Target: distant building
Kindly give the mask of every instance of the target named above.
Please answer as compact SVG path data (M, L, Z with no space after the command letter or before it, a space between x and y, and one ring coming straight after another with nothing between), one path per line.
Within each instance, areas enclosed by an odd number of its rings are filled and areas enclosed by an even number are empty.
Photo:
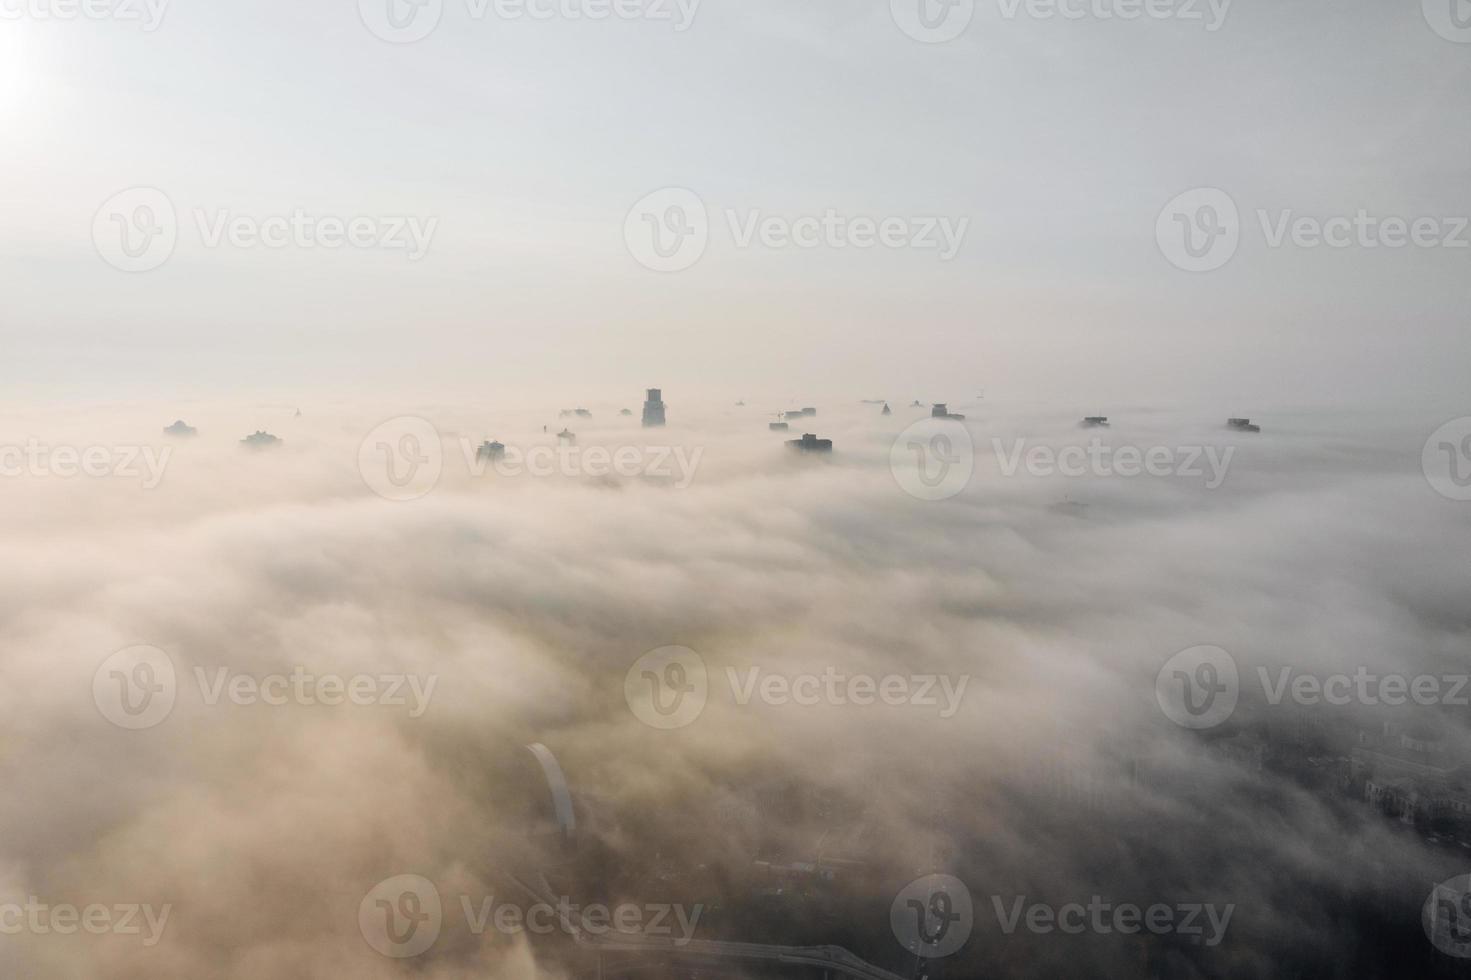
M789 410L782 414L787 418L792 418L815 417L817 413L816 407L805 407L804 408L793 410Z
M1248 432L1261 432L1260 426L1252 424L1249 418L1230 418L1227 423L1230 428L1234 430Z
M660 427L666 424L665 404L663 403L661 389L648 389L646 401L643 406L642 423L643 427Z
M773 431L785 431L789 430L789 424L784 421L775 421L768 424L769 429Z
M912 402L911 407L922 407L922 403L917 399Z
M887 416L892 414L891 409L887 402L884 402L882 410L881 415Z
M1081 423L1084 427L1096 427L1103 426L1105 427L1110 425L1108 416L1086 416Z
M181 420L176 420L174 423L164 428L163 432L168 435L178 437L191 437L197 435L197 429Z
M620 411L620 416L632 416L633 412L629 409L625 408Z
M558 442L563 444L572 445L576 443L576 434L565 428L557 434Z
M742 400L736 402L736 407L745 407L746 403Z
M1447 750L1444 741L1432 734L1410 730L1393 723L1386 723L1378 737L1363 732L1351 756L1354 775L1364 779L1364 799L1383 813L1411 824L1453 824L1464 828L1471 823L1471 782L1467 772Z
M497 441L485 441L477 450L476 456L478 460L484 460L494 462L503 459L505 455L505 446L501 443Z
M804 453L828 453L832 451L833 444L831 439L819 439L815 434L805 433L800 439L787 441L787 446Z
M938 418L960 420L964 420L964 415L952 413L949 414L946 403L935 403L932 408L932 418Z
M283 441L279 438L262 430L257 431L241 440L241 444L251 449L262 449L277 446Z

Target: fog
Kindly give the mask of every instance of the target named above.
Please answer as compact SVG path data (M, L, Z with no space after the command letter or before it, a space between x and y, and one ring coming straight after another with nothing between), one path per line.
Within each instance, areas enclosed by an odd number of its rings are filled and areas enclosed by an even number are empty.
M1435 728L1457 754L1468 738L1463 710L1270 705L1248 679L1257 670L1465 673L1468 512L1432 491L1420 469L1420 445L1441 419L1280 416L1255 435L1226 431L1222 419L1155 410L1115 413L1109 429L1080 431L1074 413L972 400L952 402L975 446L974 474L958 495L934 501L904 492L890 447L927 409L845 402L791 423L835 441L831 457L793 453L767 425L784 400L752 397L748 406L704 404L666 389L671 425L653 430L598 404L590 419L560 417L558 406L374 405L121 405L32 412L22 431L47 446L147 446L168 456L161 480L40 474L5 481L2 675L6 796L0 807L0 902L170 906L160 933L7 936L0 955L10 976L183 977L558 977L578 969L570 942L474 930L464 911L541 871L580 902L677 902L704 909L696 939L842 945L901 973L909 962L888 925L888 905L908 880L933 872L957 875L975 898L975 926L950 975L1052 976L1130 970L1147 954L1176 975L1276 976L1285 964L1341 959L1389 976L1391 948L1427 971L1436 953L1419 933L1419 901L1466 863L1352 800L1313 792L1220 750L1217 741L1251 719L1286 728L1308 713L1371 728L1392 717ZM991 899L1087 903L1094 894L1111 901L1233 904L1224 941L1144 951L1118 936L1004 935ZM1054 449L1087 444L1233 449L1219 487L1196 476L1006 475L1001 462L1018 441ZM551 446L560 427L577 429L578 447L678 447L699 463L684 486L675 473L472 473L459 441ZM1175 653L1205 643L1230 651L1244 679L1233 724L1201 733L1170 723L1155 698L1156 674ZM431 421L444 445L440 480L413 500L384 500L358 467L360 445L378 423L407 414ZM358 906L380 881L408 873L434 882L445 911L436 943L410 960L382 956L364 939ZM695 651L708 670L708 699L693 722L667 730L646 725L625 695L625 677L642 655L670 645ZM105 660L140 644L163 650L178 676L172 711L146 728L114 725L93 690ZM944 676L957 698L886 703L782 703L749 693L763 675ZM799 859L823 847L864 864L817 905L752 904L742 882L756 860ZM406 675L401 701L329 704L230 695L218 677ZM530 743L547 745L564 769L580 817L572 859L526 823L547 790L515 763ZM284 441L254 452L238 440L263 427ZM198 435L169 440L160 429L183 413ZM1382 945L1369 949L1362 909L1374 908Z

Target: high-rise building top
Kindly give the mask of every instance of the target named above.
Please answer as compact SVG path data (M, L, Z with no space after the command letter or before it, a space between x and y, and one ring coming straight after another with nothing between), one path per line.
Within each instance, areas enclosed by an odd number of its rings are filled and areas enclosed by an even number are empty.
M800 452L831 452L833 444L831 439L820 439L813 433L804 433L801 439L786 441L788 446Z
M643 407L642 423L644 427L657 427L666 425L665 406L663 402L661 388L647 389L647 398Z

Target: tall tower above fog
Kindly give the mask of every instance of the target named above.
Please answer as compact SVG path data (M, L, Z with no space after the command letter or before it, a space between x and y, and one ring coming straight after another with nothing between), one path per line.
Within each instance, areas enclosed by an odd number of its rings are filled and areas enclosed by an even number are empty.
M642 423L644 427L657 427L665 425L665 406L663 402L661 389L647 389L647 398L643 406Z

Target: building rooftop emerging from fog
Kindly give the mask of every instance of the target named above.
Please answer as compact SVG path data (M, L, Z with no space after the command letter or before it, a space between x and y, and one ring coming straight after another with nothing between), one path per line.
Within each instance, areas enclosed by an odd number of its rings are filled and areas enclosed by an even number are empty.
M197 429L189 425L182 420L178 420L163 429L164 433L171 436L184 437L190 437L197 434Z
M1253 432L1260 432L1261 430L1259 425L1252 424L1249 418L1231 418L1227 420L1228 427L1238 431Z
M281 444L282 439L262 430L257 431L241 440L241 444L248 448L259 449L273 447Z
M1083 419L1081 424L1085 427L1109 426L1109 418L1106 416L1088 416Z
M819 439L815 434L805 433L800 439L788 440L786 445L800 452L831 453L833 446L832 439Z
M946 403L935 403L932 407L932 417L937 418L957 420L963 420L965 416L963 415L949 412Z
M647 397L643 406L642 423L643 427L660 427L666 424L665 406L662 400L662 389L647 389Z
M505 446L501 443L497 441L486 441L478 447L476 455L478 459L485 460L493 462L504 458L505 452Z

